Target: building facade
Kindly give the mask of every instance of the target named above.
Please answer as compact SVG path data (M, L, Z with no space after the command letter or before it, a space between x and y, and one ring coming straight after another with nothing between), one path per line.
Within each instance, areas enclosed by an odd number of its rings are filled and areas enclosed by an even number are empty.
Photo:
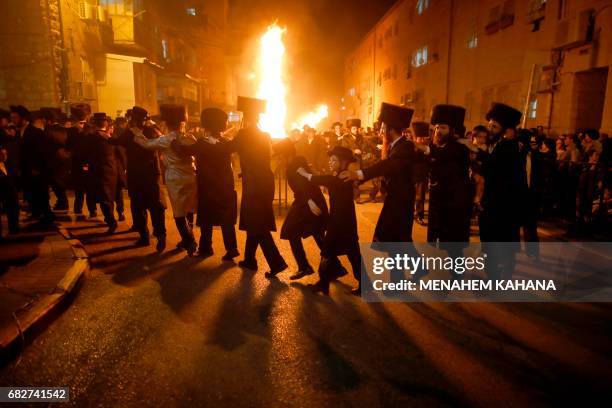
M205 105L225 106L225 88L228 84L223 52L227 22L228 0L201 1L125 0L7 0L0 3L0 11L11 24L5 25L0 37L0 106L18 103L36 109L42 106L62 107L66 111L71 102L89 102L95 111L103 111L112 116L123 115L128 108L134 105L142 106L152 112L157 112L159 103L183 103L194 114Z
M493 101L504 102L525 112L523 126L530 127L541 125L555 133L569 132L578 129L593 128L612 133L612 81L608 79L612 57L612 4L608 1L584 0L402 0L395 4L370 31L347 57L345 64L345 90L342 113L346 117L360 117L368 127L376 120L380 103L384 101L414 108L416 120L428 120L432 106L441 103L457 104L466 107L466 127L470 127L484 122L484 115Z

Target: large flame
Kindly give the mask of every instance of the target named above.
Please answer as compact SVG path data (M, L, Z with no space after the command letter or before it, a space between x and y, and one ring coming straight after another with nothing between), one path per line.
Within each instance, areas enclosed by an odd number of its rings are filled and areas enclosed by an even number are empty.
M259 126L263 131L267 132L274 138L283 138L286 136L285 123L287 108L285 101L285 97L287 92L286 87L283 81L283 64L285 49L282 38L285 31L275 24L267 28L267 32L260 39L261 47L259 65L259 70L260 82L257 97L267 101L267 107L266 112L260 115Z
M292 124L292 129L303 129L304 126L307 125L312 128L316 128L319 123L324 119L328 117L329 111L327 105L318 105L314 111L305 114Z

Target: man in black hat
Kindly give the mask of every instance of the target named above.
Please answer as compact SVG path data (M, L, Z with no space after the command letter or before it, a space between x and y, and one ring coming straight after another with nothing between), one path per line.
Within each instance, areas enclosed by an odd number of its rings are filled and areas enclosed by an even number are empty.
M59 123L62 112L59 108L47 107L40 108L45 124L44 129L49 148L48 155L50 161L51 177L51 188L56 197L56 203L52 209L62 211L68 210L68 200L66 192L69 183L71 162L70 159L70 154L67 148L68 133L66 128Z
M89 170L89 166L87 161L89 156L88 149L89 136L93 133L93 129L88 123L91 113L91 107L87 104L72 104L70 107L71 117L73 121L73 126L68 129L68 135L67 146L71 154L71 175L75 196L73 207L74 214L81 215L85 201L90 217L95 217L97 214L95 200L93 196L87 193Z
M425 202L427 193L429 186L429 167L428 158L422 154L417 154L415 157L415 162L413 167L415 180L415 216L416 222L422 225L425 225L424 217L425 211ZM430 125L428 122L418 121L414 121L411 125L414 138L415 146L429 146L430 142Z
M508 133L515 134L522 116L520 111L502 103L493 103L486 116L489 132L489 142L485 149L475 147L467 142L463 142L473 151L477 153L477 160L482 161L482 171L485 182L482 200L482 211L479 217L480 231L480 238L483 243L515 243L503 247L483 244L483 248L488 255L487 272L492 279L511 279L515 266L515 254L520 248L520 208L515 204L522 195L525 173L521 166L522 162L518 141L514 138L504 137Z
M470 152L465 146L457 142L455 137L457 130L463 128L465 109L459 106L449 105L437 105L433 108L430 122L434 127L433 145L428 146L420 145L425 147L430 168L431 185L430 190L428 232L428 242L455 243L462 243L469 242L470 218L472 205L469 175Z
M297 173L306 178L313 184L317 186L324 186L328 189L330 200L330 209L325 236L321 244L321 259L319 267L319 280L313 287L314 291L328 295L330 282L346 274L346 271L339 261L337 256L346 255L350 262L354 278L359 282L359 286L351 292L356 295L361 294L361 273L362 259L359 245L355 207L352 195L352 185L341 180L338 175L348 170L349 165L357 160L350 149L340 146L336 146L328 153L329 159L330 175L312 175L304 168L298 168Z
M242 195L239 228L247 233L244 255L244 260L239 262L239 266L253 270L257 270L256 251L260 245L270 268L266 275L271 278L285 270L287 266L272 237L271 231L276 231L276 226L273 208L274 193L275 189L274 176L270 167L270 135L257 128L259 116L265 109L266 101L252 98L239 97L237 109L243 112L244 127L240 130L233 140L224 145L224 149L229 152L239 152L242 175Z
M332 126L333 135L334 136L330 138L329 146L328 146L330 149L339 144L342 139L343 135L342 123L340 122L334 122Z
M148 118L148 112L143 108L134 105L131 112L129 127L116 139L111 139L111 143L121 145L126 148L127 159L127 172L128 192L131 202L131 209L135 229L140 233L140 239L136 242L136 246L146 246L150 245L147 223L147 210L150 214L153 227L153 234L157 239L156 249L159 253L166 248L166 238L165 215L166 204L162 191L161 167L158 152L144 149L134 141L135 135L130 128L135 127L140 129L146 138L155 138L161 135L156 129L144 125Z
M48 147L44 131L32 125L29 120L30 114L28 110L23 106L20 105L16 106L11 106L11 118L13 123L16 127L21 140L20 162L23 181L24 194L28 199L30 203L32 217L39 220L43 224L49 224L53 222L54 216L49 204L49 189L50 181L49 176L50 172L49 165L49 160L47 155Z
M222 259L224 261L231 261L236 257L240 255L238 250L235 226L237 217L237 196L234 186L234 175L231 162L231 154L224 150L223 145L228 142L221 133L226 130L228 117L223 110L216 108L207 108L202 111L200 119L204 134L193 144L189 145L180 143L176 140L172 142L172 148L183 154L195 156L198 202L197 223L201 230L198 256L205 258L214 255L212 243L213 235L213 226L220 226L226 252Z
M383 102L379 119L382 123L381 131L388 143L388 152L385 159L370 167L357 171L345 170L339 176L346 181L363 181L382 176L387 192L383 207L376 226L373 241L378 242L412 242L412 229L415 192L412 167L415 155L414 144L402 136L402 132L410 126L413 110Z
M110 134L108 131L109 122L105 113L99 112L93 115L92 123L94 127L94 131L89 138L89 155L88 159L89 167L89 188L88 193L92 195L97 203L99 203L106 223L108 227L107 233L111 234L115 232L117 228L117 222L114 215L114 203L116 195L117 181L117 168L115 148L110 142Z

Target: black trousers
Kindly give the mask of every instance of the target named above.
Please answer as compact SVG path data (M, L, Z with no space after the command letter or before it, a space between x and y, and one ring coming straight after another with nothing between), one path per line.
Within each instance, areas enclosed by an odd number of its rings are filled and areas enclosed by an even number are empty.
M117 212L119 215L123 215L125 210L124 197L123 188L119 186L118 185L116 189L115 204Z
M116 226L117 222L114 215L114 203L111 201L103 201L101 202L100 203L100 207L104 217L105 223L109 226Z
M19 229L19 203L17 190L12 182L6 177L0 177L0 211L6 213L7 217L9 232L12 233L17 233ZM0 236L2 232L2 223L0 219Z
M137 200L131 200L131 206L134 225L142 238L149 238L149 232L147 224L147 211L149 212L153 228L153 235L159 238L160 237L166 236L165 217L165 209L159 202L152 206L148 205Z
M31 209L33 217L49 220L54 218L54 216L49 203L50 198L49 191L49 183L44 177L38 176L32 176L30 179L31 205Z
M271 270L279 269L286 264L274 241L270 232L256 233L247 232L247 237L245 247L245 252L244 259L248 262L256 262L256 251L260 245L265 258Z
M295 238L289 240L289 241L293 256L298 266L298 270L303 271L312 268L307 259L302 240L299 236ZM312 235L320 250L322 245L323 240L323 234Z
M420 180L415 183L415 188L416 192L415 199L415 214L420 218L424 218L424 212L426 195L428 187L428 180L426 179L424 180Z
M94 197L90 194L86 194L85 188L75 188L75 195L74 206L73 210L75 214L81 214L83 209L84 202L86 202L88 211L91 215L92 214L96 213L96 203Z
M182 217L176 217L174 218L176 226L180 236L183 243L190 243L195 240L193 234L192 226L192 222L188 222L189 218L193 219L194 217L184 216Z
M319 269L319 277L322 284L329 285L329 283L337 278L337 269L342 268L339 260L338 259L338 255L333 255L327 251L323 250L321 262ZM358 242L354 242L342 255L346 255L351 265L353 275L356 280L361 283L361 277L362 259Z
M234 224L226 224L221 226L222 235L225 249L227 251L237 249L237 242L235 226ZM200 251L203 248L207 250L212 250L212 245L213 225L204 224L201 226L200 245Z
M54 181L51 185L52 190L57 199L56 204L57 207L63 207L67 208L68 206L68 200L65 188Z

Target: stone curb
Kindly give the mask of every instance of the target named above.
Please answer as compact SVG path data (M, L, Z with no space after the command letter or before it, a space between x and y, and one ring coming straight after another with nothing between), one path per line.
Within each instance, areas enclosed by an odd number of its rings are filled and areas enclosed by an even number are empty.
M58 283L54 289L44 296L34 302L22 312L19 313L19 322L7 330L3 330L0 334L0 353L5 352L33 326L58 307L66 297L74 291L80 279L88 270L90 265L88 256L81 242L73 237L65 227L57 226L58 232L67 240L71 247L73 254L73 263L64 276Z

